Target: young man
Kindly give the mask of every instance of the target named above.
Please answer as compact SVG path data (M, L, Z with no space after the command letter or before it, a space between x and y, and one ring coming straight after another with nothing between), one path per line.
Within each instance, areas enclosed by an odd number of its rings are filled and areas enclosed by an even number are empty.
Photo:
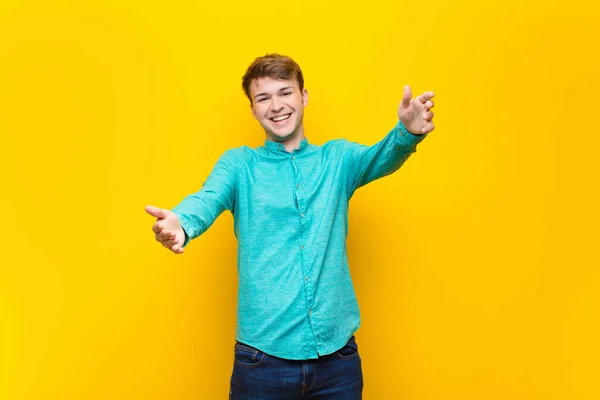
M152 228L158 241L176 254L182 253L189 241L205 232L224 210L230 210L234 217L234 229L238 242L238 300L234 364L230 384L230 399L293 399L297 398L362 399L363 380L360 357L354 335L360 324L359 310L347 262L348 203L356 189L399 169L429 132L433 131L433 92L426 92L412 100L410 87L406 86L398 111L398 122L384 138L374 145L367 146L341 139L330 141L320 146L309 143L304 131L303 114L309 99L300 67L289 57L272 53L256 59L247 69L242 84L254 117L266 132L265 145L255 148L245 146L225 151L199 191L188 196L171 211L150 206L145 210L157 219Z

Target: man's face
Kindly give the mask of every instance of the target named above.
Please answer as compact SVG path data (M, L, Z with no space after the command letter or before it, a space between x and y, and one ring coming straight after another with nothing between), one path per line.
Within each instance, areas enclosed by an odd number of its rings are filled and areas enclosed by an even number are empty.
M250 87L250 94L252 99L251 112L266 132L270 140L280 142L288 140L294 137L299 133L303 134L303 111L308 101L308 93L305 88L301 93L298 83L295 79L289 80L278 80L267 77L252 80Z

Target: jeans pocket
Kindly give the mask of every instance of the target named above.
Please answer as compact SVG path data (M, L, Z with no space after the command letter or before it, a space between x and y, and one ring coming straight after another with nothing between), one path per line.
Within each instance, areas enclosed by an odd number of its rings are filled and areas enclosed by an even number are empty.
M257 349L239 342L236 342L234 350L234 360L235 364L243 367L252 368L257 367L264 363L266 359L266 354L263 352Z
M345 346L335 352L335 355L339 358L347 360L353 359L359 357L358 346L355 340L355 336L352 336Z

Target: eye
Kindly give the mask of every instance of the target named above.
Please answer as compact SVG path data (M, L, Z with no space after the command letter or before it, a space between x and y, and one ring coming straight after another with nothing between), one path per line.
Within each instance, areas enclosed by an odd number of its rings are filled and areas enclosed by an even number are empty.
M261 102L266 100L266 98L260 98L256 101L259 102Z
M282 94L285 96L287 96L292 94L292 92L286 92Z

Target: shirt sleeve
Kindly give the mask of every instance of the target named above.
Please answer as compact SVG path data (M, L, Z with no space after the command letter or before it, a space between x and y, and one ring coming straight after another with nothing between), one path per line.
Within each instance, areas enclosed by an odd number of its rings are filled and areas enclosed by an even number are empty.
M236 196L236 178L234 165L231 158L230 151L226 151L220 158L198 192L189 195L182 200L172 211L177 215L184 230L185 236L184 247L188 244L190 240L199 236L207 230L221 213L226 210L233 210Z
M416 152L416 145L426 138L427 134L416 135L408 131L399 119L395 127L380 141L372 146L368 146L352 142L348 142L344 154L347 176L348 197L351 197L355 190L364 185L394 172L400 168L412 153Z

